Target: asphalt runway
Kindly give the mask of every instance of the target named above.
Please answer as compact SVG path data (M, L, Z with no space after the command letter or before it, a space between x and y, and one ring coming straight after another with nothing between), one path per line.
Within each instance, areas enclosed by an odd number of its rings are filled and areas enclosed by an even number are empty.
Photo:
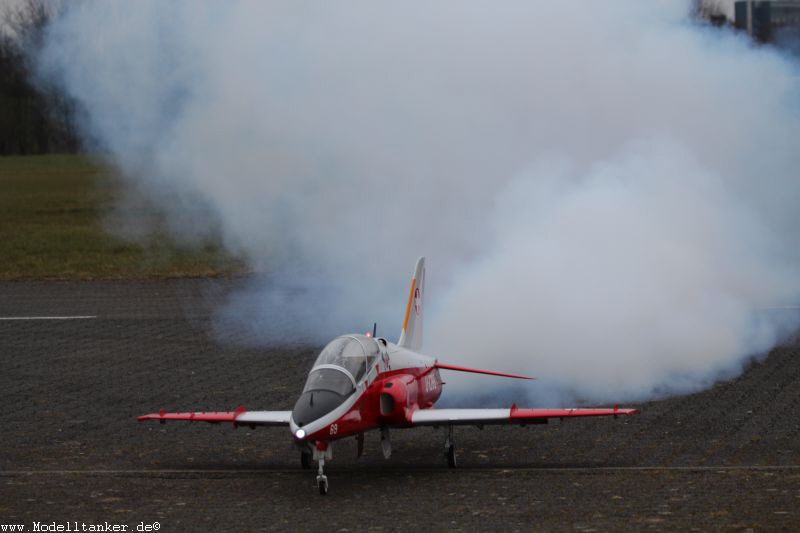
M35 523L69 527L126 525L129 532L158 522L159 531L397 531L546 531L715 530L800 530L800 342L791 342L749 365L742 376L698 394L641 404L642 414L631 418L576 420L544 426L456 429L459 469L447 469L441 431L428 428L393 432L393 457L383 461L377 434L367 434L365 456L356 460L354 440L340 443L326 469L332 487L328 497L318 496L312 472L301 470L287 431L281 428L235 429L225 425L136 423L134 416L164 408L174 410L290 409L319 347L300 344L255 349L247 331L213 326L212 316L237 281L186 280L149 282L0 282L0 446L0 524L23 524L31 532Z

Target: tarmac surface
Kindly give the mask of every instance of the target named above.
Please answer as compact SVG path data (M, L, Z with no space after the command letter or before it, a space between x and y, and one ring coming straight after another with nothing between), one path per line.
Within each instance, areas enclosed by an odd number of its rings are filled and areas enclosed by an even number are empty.
M383 460L377 434L367 434L365 456L356 460L355 441L338 442L333 461L325 465L331 486L329 496L318 496L312 472L302 470L285 428L233 429L228 425L137 423L133 417L163 408L174 410L290 409L319 347L302 345L252 348L245 330L212 328L212 316L237 281L185 280L144 282L0 282L0 524L20 524L32 532L36 523L81 531L136 529L154 531L463 531L800 530L800 342L793 341L748 366L742 376L701 393L642 404L642 414L631 418L578 420L541 426L456 429L460 468L448 469L443 454L443 432L429 428L393 432L393 457Z

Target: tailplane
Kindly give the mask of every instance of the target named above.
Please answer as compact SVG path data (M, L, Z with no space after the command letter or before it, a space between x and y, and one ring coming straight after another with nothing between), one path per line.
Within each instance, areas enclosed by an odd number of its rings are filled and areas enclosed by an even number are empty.
M422 348L423 332L423 304L425 280L425 257L420 257L417 261L415 271L411 282L411 286L407 306L403 323L403 329L400 338L398 342L398 346L414 351L418 351Z

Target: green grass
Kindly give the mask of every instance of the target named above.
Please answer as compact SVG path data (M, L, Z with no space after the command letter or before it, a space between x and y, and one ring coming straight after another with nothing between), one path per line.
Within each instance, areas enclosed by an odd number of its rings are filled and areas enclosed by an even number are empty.
M217 242L207 241L195 246L181 245L170 240L159 228L161 216L157 210L142 202L124 209L117 200L123 192L121 183L111 168L98 159L72 155L48 155L44 156L0 156L0 280L34 279L128 279L240 275L245 269L243 262L225 254ZM157 229L144 239L132 241L111 234L105 229L112 216Z

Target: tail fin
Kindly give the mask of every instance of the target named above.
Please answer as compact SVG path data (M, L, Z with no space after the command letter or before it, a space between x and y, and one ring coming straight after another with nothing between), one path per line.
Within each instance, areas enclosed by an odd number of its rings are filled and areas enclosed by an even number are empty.
M411 282L411 286L406 310L403 325L402 333L398 342L398 346L414 351L418 351L422 348L423 332L423 304L425 280L425 257L420 257L417 261L414 275Z

